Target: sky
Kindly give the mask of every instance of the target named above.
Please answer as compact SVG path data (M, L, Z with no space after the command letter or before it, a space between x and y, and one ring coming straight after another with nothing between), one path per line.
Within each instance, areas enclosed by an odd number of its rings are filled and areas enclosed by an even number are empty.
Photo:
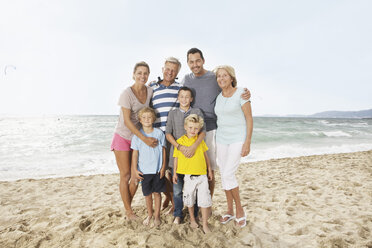
M254 115L268 115L310 114L331 110L352 111L372 108L372 14L372 1L344 1L340 0L284 1L271 0L255 1L248 0L212 1L177 1L165 0L149 1L45 0L1 0L0 5L0 115L77 115L81 114L98 115L118 114L117 100L122 91L133 84L132 76L134 63L144 60L151 66L150 81L161 76L165 58L171 56L179 58L182 64L178 77L180 81L186 73L190 73L186 59L187 50L195 46L203 51L205 59L205 68L211 70L219 65L226 64L235 67L239 87L247 87L252 93L252 109Z

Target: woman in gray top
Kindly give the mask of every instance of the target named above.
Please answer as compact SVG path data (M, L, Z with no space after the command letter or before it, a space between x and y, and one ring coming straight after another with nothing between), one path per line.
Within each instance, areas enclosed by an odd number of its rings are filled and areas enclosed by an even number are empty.
M117 164L120 174L120 185L119 187L121 196L126 212L127 219L136 219L138 218L134 213L131 207L131 203L138 186L138 183L136 179L131 180L131 163L132 151L130 148L132 136L135 135L148 145L154 148L157 144L157 139L145 136L139 131L140 125L137 114L139 110L144 107L148 107L152 96L152 89L145 85L148 79L150 71L148 64L144 62L140 62L135 65L133 74L134 84L123 91L119 99L118 104L120 107L120 111L119 120L117 124L112 142L111 149L114 152Z

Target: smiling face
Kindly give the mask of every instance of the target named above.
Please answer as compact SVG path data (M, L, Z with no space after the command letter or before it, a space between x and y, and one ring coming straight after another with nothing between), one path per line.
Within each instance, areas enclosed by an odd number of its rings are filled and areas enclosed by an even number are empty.
M190 105L193 100L192 96L190 91L186 90L180 90L178 96L178 100L180 104L180 108L184 110L187 110L190 106Z
M169 84L173 83L178 74L179 68L179 66L178 65L174 63L166 62L163 69L163 81Z
M190 53L187 58L187 62L190 69L196 76L200 76L203 75L204 70L203 65L204 65L204 61L201 56L200 53L196 53L192 54Z
M227 88L232 87L232 84L233 80L229 73L224 69L218 69L217 73L216 71L216 76L218 84L221 89L223 89Z
M186 134L189 138L193 137L197 135L200 129L200 125L199 123L189 122L191 121L187 122L184 126L185 130L186 130Z
M133 75L133 79L135 80L135 83L145 84L147 82L149 75L149 71L147 67L143 66L138 66Z
M152 125L154 121L154 117L152 113L150 112L145 112L143 113L142 113L139 119L139 120L143 127L152 127Z

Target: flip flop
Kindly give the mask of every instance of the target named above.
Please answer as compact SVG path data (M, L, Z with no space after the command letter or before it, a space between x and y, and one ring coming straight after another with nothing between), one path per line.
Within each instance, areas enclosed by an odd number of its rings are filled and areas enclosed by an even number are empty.
M232 220L235 219L235 216L234 216L227 214L225 215L224 216L223 214L222 219L229 218L227 220L223 221L221 221L221 224L226 224Z
M238 219L235 219L237 226L241 227L241 228L245 227L247 223L246 220L246 216L244 216ZM243 221L244 221L242 225L239 225L239 222Z

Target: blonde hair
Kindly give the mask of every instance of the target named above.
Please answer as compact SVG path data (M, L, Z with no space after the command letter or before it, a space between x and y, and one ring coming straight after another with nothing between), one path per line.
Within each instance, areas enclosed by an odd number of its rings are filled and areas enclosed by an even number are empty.
M190 115L186 117L184 121L184 125L188 125L186 124L190 122L194 123L198 123L201 129L203 127L204 123L204 121L202 117L197 115L198 114L190 114Z
M178 72L180 71L181 67L181 63L177 58L173 57L168 57L167 59L166 57L165 64L167 63L171 63L179 65L178 66Z
M150 73L150 69L148 64L146 62L142 61L141 61L137 63L136 63L134 67L133 73L135 73L137 69L137 68L142 66L147 68L149 73Z
M156 119L156 115L155 110L149 107L145 107L141 109L138 113L138 118L140 119L143 114L146 113L151 113L153 118L153 121L157 120Z
M237 81L234 68L228 65L220 65L222 66L218 66L213 70L216 75L217 78L217 74L220 69L222 69L226 70L226 71L232 79L232 87L236 87L237 85Z

